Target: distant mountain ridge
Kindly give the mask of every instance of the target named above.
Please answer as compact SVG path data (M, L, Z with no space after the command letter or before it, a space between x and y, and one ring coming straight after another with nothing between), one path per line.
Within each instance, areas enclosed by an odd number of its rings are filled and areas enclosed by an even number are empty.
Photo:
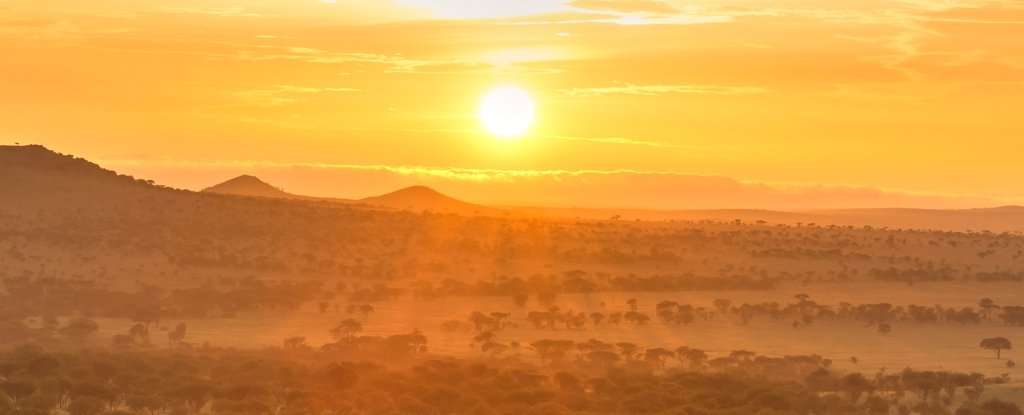
M379 196L370 197L359 200L359 202L372 205L383 206L399 209L434 210L461 213L470 213L496 209L462 201L443 194L425 186L412 186Z
M794 212L750 209L664 210L522 207L490 207L461 201L424 186L413 186L382 195L358 200L334 199L295 195L284 191L254 176L243 175L198 192L172 189L105 169L87 160L55 152L39 145L0 146L0 207L32 213L37 206L55 206L71 210L81 206L118 206L140 200L158 198L169 201L201 194L222 194L267 197L300 201L331 201L341 203L356 203L393 209L420 211L426 210L463 214L516 214L538 217L602 220L612 219L741 221L751 223L759 221L775 224L804 224L881 227L962 231L1024 232L1024 206L1012 206L954 210L897 208L812 210Z
M254 176L248 175L242 175L204 189L200 192L241 196L330 201L349 203L358 203L395 209L422 210L430 210L464 214L483 213L497 209L465 202L443 194L431 188L424 186L412 186L382 195L353 200L315 197L298 195L286 192Z
M200 192L247 196L287 198L300 198L300 196L293 195L269 184L254 176L248 175L242 175L202 190Z
M8 173L13 169L18 169L50 175L74 175L79 178L106 178L127 177L119 175L113 171L104 169L98 165L85 159L55 152L40 145L20 145L16 146L0 146L0 166Z
M75 204L88 203L115 203L121 196L144 197L167 189L154 185L151 181L140 180L105 169L96 164L84 159L54 152L40 145L24 145L22 146L0 146L0 206L29 206L33 204L55 204L70 207Z

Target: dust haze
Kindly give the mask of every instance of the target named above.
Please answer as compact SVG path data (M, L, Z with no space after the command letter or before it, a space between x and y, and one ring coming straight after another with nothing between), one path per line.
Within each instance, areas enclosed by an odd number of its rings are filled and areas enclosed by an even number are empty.
M493 207L458 200L422 186L357 200L315 198L287 193L255 177L242 176L199 192L175 189L110 171L86 160L34 146L0 146L0 389L2 414L770 414L907 414L1014 414L1024 399L1013 346L1024 323L1024 236L1008 228L1024 218L1019 207L962 211L861 210L798 212L743 210L661 212Z

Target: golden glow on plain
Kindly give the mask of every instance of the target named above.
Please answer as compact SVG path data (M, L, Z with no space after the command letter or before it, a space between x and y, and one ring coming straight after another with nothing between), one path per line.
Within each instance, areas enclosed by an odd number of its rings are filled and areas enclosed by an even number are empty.
M535 116L535 106L533 101L525 91L519 88L511 86L503 86L495 89L488 93L480 105L479 114L480 120L488 131L497 136L511 138L523 134L533 123Z

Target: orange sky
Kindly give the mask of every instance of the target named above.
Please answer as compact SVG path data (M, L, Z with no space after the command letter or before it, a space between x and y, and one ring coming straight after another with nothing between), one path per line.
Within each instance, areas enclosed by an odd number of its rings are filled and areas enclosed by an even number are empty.
M0 0L0 141L39 144L94 160L109 168L174 186L198 189L241 173L253 173L294 193L358 198L419 182L480 203L663 208L732 207L983 206L1024 202L1024 117L1024 4L1018 0L736 0L656 1L634 0L403 0L267 1L189 0ZM530 92L538 105L537 123L518 140L497 141L477 121L477 105L490 88L514 84Z

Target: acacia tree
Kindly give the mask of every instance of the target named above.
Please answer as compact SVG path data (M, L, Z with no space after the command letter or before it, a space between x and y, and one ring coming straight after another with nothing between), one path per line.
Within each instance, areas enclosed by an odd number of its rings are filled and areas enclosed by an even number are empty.
M1024 325L1024 306L1003 306L1002 309L1002 318L1006 324L1019 326Z
M843 390L847 395L852 403L857 403L862 395L865 392L869 393L874 390L874 384L872 383L860 373L852 373L843 377L840 384Z
M154 395L148 394L131 394L126 399L126 405L131 409L137 413L141 413L144 411L152 415L162 408L164 405L160 398Z
M645 350L644 359L653 366L657 370L665 369L665 363L666 359L675 355L675 353L669 350L662 348L653 348Z
M631 311L635 311L634 312L638 310L638 303L636 299L635 298L631 298L626 301L627 304Z
M468 319L474 326L475 330L478 332L483 332L496 330L500 327L500 321L479 311L474 311Z
M342 321L335 327L330 330L331 334L338 340L344 340L348 341L352 339L356 333L362 330L362 324L358 321L350 318Z
M33 382L25 380L7 380L0 383L0 390L10 398L11 402L14 406L17 406L19 399L32 395L37 390L36 386Z
M982 310L983 313L986 320L991 320L991 309L1000 307L991 299L989 298L984 298L978 301L979 306Z
M633 322L638 325L642 325L646 323L650 320L650 317L643 313L635 311L629 311L623 314L623 318L627 321Z
M96 415L101 413L107 408L103 400L90 396L81 396L73 399L67 407L67 411L72 415Z
M375 313L375 308L369 304L351 304L346 307L347 313L352 314L357 313L362 315L364 321L366 321L371 313Z
M676 357L680 362L688 365L691 370L698 370L703 366L707 359L707 355L703 350L695 349L685 346L681 346L675 350Z
M917 394L921 398L921 402L926 404L942 390L938 373L931 371L914 371L908 368L901 375L901 383L910 391Z
M199 414L210 398L213 390L212 386L204 382L196 381L181 386L170 391L169 394L172 398L185 403L192 413Z
M574 342L570 340L553 340L544 339L530 343L541 359L542 363L549 364L560 362L564 360L566 355L574 346Z
M732 302L727 299L717 299L713 301L715 307L719 312L721 314L725 314L728 310Z
M293 336L295 337L290 337L283 340L283 349L288 350L297 350L304 347L306 341L306 337L302 336Z
M149 336L148 323L146 326L142 323L137 323L129 329L129 335L134 339L145 345L149 345Z
M183 322L176 325L175 330L168 332L168 338L169 342L172 346L178 344L182 343L186 333L187 329L187 324Z
M986 349L991 350L995 350L997 359L1001 358L1001 351L1005 349L1006 350L1012 349L1012 343L1008 339L1001 337L995 337L993 338L989 338L983 339L980 343L980 347Z

